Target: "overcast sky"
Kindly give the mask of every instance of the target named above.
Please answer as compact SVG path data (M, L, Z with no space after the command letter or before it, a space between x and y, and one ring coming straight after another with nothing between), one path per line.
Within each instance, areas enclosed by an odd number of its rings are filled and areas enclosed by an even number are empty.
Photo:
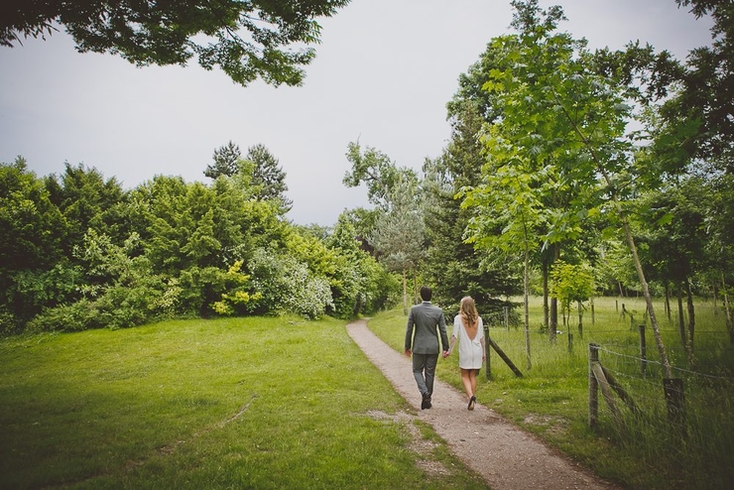
M444 107L458 88L457 77L477 61L491 38L510 33L511 9L508 0L354 0L334 17L322 20L322 41L302 87L272 87L258 81L243 89L220 71L206 72L194 61L187 67L155 67L137 68L117 56L75 52L71 38L61 31L45 41L29 39L19 48L0 47L0 162L11 163L20 154L38 176L63 172L65 162L97 168L107 178L115 177L128 189L159 175L180 175L187 181L210 181L202 174L216 149L233 140L245 154L250 146L261 143L269 149L287 173L288 196L295 202L288 216L294 223L332 225L343 210L368 205L364 188L346 189L341 180L350 166L345 157L348 142L357 140L388 155L398 165L420 169L424 159L438 157L450 134ZM562 5L569 20L560 26L577 38L586 37L591 47L622 48L628 41L640 39L684 59L691 48L710 44L709 23L677 8L675 0L541 0L541 6Z

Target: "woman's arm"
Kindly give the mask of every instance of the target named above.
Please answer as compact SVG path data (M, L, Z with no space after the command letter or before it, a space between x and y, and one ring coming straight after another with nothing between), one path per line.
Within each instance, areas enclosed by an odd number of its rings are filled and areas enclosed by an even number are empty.
M448 354L449 356L452 352L455 344L457 340L457 337L454 335L452 335L450 341L448 352Z

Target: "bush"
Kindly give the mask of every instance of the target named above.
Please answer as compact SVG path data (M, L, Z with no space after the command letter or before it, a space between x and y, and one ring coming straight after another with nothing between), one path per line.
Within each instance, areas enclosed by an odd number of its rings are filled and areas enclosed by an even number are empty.
M34 333L45 331L63 331L70 332L102 327L101 316L96 303L87 299L82 299L74 303L62 305L44 310L41 314L37 316L28 322L27 329L29 332Z
M112 329L125 328L144 324L154 318L170 316L171 310L167 307L173 300L166 297L172 291L159 276L149 276L130 286L117 284L104 289L98 297L82 299L76 302L48 308L29 322L28 327L30 331L79 331L96 328L108 328Z
M10 312L4 308L0 308L0 336L9 336L14 335L22 331L22 323Z
M263 249L257 249L254 254L248 266L252 278L253 289L261 295L260 309L268 313L279 313L286 312L293 313L310 318L320 318L325 312L327 307L334 307L328 282L325 278L312 275L305 264L288 255L283 255Z

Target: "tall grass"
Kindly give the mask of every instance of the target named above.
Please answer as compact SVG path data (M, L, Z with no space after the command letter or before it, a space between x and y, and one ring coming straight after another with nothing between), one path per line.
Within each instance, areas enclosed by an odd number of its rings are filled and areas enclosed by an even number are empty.
M327 319L316 322L277 318L172 321L125 330L36 335L0 340L0 488L259 488L484 488L483 481L454 459L430 429L394 415L412 411L351 341L341 321ZM413 450L411 443L417 431L434 440L435 449L424 455ZM443 473L425 473L419 463L426 462L448 469Z
M734 488L734 365L734 349L730 342L723 313L716 310L710 302L697 302L693 364L682 342L675 311L669 321L662 304L656 304L656 314L661 325L663 342L673 365L675 376L683 379L685 403L685 430L681 432L669 423L658 350L649 326L645 329L647 353L646 374L641 373L639 324L645 324L644 300L632 298L596 298L592 323L590 304L583 316L583 331L579 332L577 313L572 311L568 325L561 325L555 343L550 343L547 332L542 332L542 306L538 298L532 298L530 321L531 339L530 358L532 367L528 371L523 327L490 326L490 335L523 373L520 379L491 351L491 380L487 380L485 369L480 375L479 400L591 468L602 476L635 488L665 489ZM600 394L600 416L598 428L592 431L588 425L588 344L600 344L600 361L632 396L641 413L638 417L620 400L616 401L624 422L618 426ZM398 309L379 315L370 321L370 327L397 350L402 350L406 319ZM438 376L462 390L456 358L439 363ZM628 314L622 316L622 302Z

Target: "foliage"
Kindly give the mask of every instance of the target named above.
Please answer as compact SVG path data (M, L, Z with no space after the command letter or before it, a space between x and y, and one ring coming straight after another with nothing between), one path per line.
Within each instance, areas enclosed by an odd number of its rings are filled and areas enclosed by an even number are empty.
M581 264L569 264L562 261L557 261L554 265L551 272L552 285L551 286L551 294L560 300L565 309L569 310L572 302L576 302L580 303L590 300L594 295L594 279L591 271L588 266Z
M464 191L480 184L482 176L481 169L485 162L482 146L476 136L480 131L483 123L491 120L488 106L480 107L488 102L473 90L482 86L484 82L479 66L493 52L489 49L476 64L460 77L460 89L448 105L452 131L451 140L440 157L432 160L426 159L423 167L424 219L426 226L427 247L424 268L429 282L435 286L434 293L435 302L457 312L460 299L466 295L472 296L481 310L486 312L499 308L503 302L495 298L501 295L507 295L517 291L517 279L512 275L513 261L498 256L490 249L475 250L473 244L466 241L466 230L475 213L474 209L463 207L460 197Z
M213 157L213 164L209 164L205 170L204 175L210 178L215 179L222 175L230 177L234 176L239 171L238 163L241 157L241 152L238 146L230 140L227 144L214 150Z
M368 240L373 246L380 261L384 263L389 270L401 272L416 269L424 254L425 229L422 217L420 203L416 201L416 190L407 182L401 182L389 193L390 211L381 215L376 221L374 231Z
M356 229L355 224L364 226L365 222L355 218L355 213L346 211L339 216L333 231L326 241L326 246L337 254L334 272L330 280L334 305L334 314L341 318L351 318L392 306L397 299L399 284L396 278L385 270L374 257L364 250L365 246ZM361 216L373 216L368 213Z
M259 0L248 2L229 0L212 4L205 2L157 2L153 3L130 1L83 0L74 2L38 2L10 1L0 11L0 46L11 47L23 37L44 37L56 30L55 23L62 24L75 40L77 51L117 54L138 66L157 65L184 65L195 56L202 67L208 70L219 67L236 83L246 86L257 78L274 85L300 85L304 77L303 67L311 62L315 55L313 48L307 46L319 42L320 27L315 18L335 15L337 9L346 5L349 0L320 0L305 2L274 0Z
M38 180L21 159L13 165L3 164L0 182L5 186L3 213L5 217L4 252L6 258L0 279L6 285L0 306L2 333L18 333L27 325L30 330L75 331L99 327L116 328L133 326L157 318L180 316L242 315L289 312L313 318L328 314L346 318L383 308L394 300L395 279L362 250L352 228L314 233L291 225L282 219L283 201L278 198L255 198L262 186L251 186L251 178L241 173L255 163L239 159L237 175L220 175L209 185L185 182L182 178L158 176L125 193L115 179L105 181L97 170L67 165L65 174ZM22 208L45 211L17 219ZM44 251L24 245L29 232L39 235L27 238Z
M88 229L92 228L122 242L132 231L124 218L127 194L115 177L105 180L103 175L94 168L89 168L81 164L73 166L66 162L64 171L59 177L53 174L44 178L44 185L49 193L49 197L66 219L68 232L64 246L65 251L70 252L76 246L80 246Z
M204 175L213 179L217 179L221 176L233 178L247 193L259 200L268 200L279 203L282 215L289 210L292 205L292 201L286 197L287 186L285 182L286 174L279 165L277 160L264 145L258 144L249 148L246 157L242 158L239 146L230 141L228 144L215 150L213 157L214 163L207 166Z
M249 148L245 159L253 163L252 178L252 184L255 196L261 200L273 200L279 202L283 212L287 212L292 206L292 201L285 196L288 189L286 182L285 184L286 175L279 163L278 159L274 157L266 147L260 143Z
M10 326L3 330L16 330L18 325L32 318L44 306L51 304L68 290L68 277L62 264L64 255L62 248L67 236L68 222L52 201L48 191L34 173L28 170L24 159L19 156L13 164L0 164L0 287L2 294L0 301L6 315L12 315L14 320L7 319ZM49 271L56 268L57 275Z
M260 307L255 312L271 312L275 313L286 312L301 315L308 318L320 318L333 303L328 283L325 278L314 276L310 273L306 264L297 261L293 256L281 254L273 250L258 248L248 264L248 269L252 277L252 286L256 294L261 298L258 303Z
M732 116L731 101L734 97L734 57L734 5L729 1L705 0L675 0L682 7L690 7L691 13L697 17L709 16L713 23L711 30L713 41L712 45L692 50L687 58L686 70L678 79L682 84L681 90L665 103L662 110L667 120L674 123L681 120L695 124L695 135L687 141L679 141L689 153L689 159L699 158L715 163L720 170L730 174L734 171L734 120Z
M12 271L27 269L42 269L51 266L61 256L60 243L65 237L68 224L51 199L48 191L34 173L28 170L26 162L22 157L18 157L14 163L0 165L0 266L4 277ZM8 288L5 282L4 289Z
M632 259L626 246L618 240L612 238L605 241L599 245L598 251L599 259L594 267L595 283L600 292L604 294L625 296L627 291L631 289L639 292L639 283L635 273Z
M240 315L248 313L254 309L250 304L257 303L263 296L259 293L251 294L247 287L250 276L240 273L243 261L239 260L229 268L226 274L225 284L226 292L222 294L222 300L215 302L212 306L213 310L220 315L231 315L236 313Z
M383 211L389 211L391 204L391 195L400 185L413 186L417 185L418 179L414 171L406 167L398 167L387 155L372 147L366 147L363 153L359 142L349 142L346 156L351 165L351 170L346 172L342 182L348 187L356 187L363 183L367 186L369 201Z
M165 286L161 277L153 274L148 259L136 253L140 238L137 234L133 234L121 245L114 244L107 235L98 233L91 229L85 237L85 245L77 249L75 253L85 272L85 282L80 287L83 297L77 301L61 304L47 309L28 324L31 331L76 331L104 327L114 329L134 326L142 324L166 310L160 301L164 294Z

